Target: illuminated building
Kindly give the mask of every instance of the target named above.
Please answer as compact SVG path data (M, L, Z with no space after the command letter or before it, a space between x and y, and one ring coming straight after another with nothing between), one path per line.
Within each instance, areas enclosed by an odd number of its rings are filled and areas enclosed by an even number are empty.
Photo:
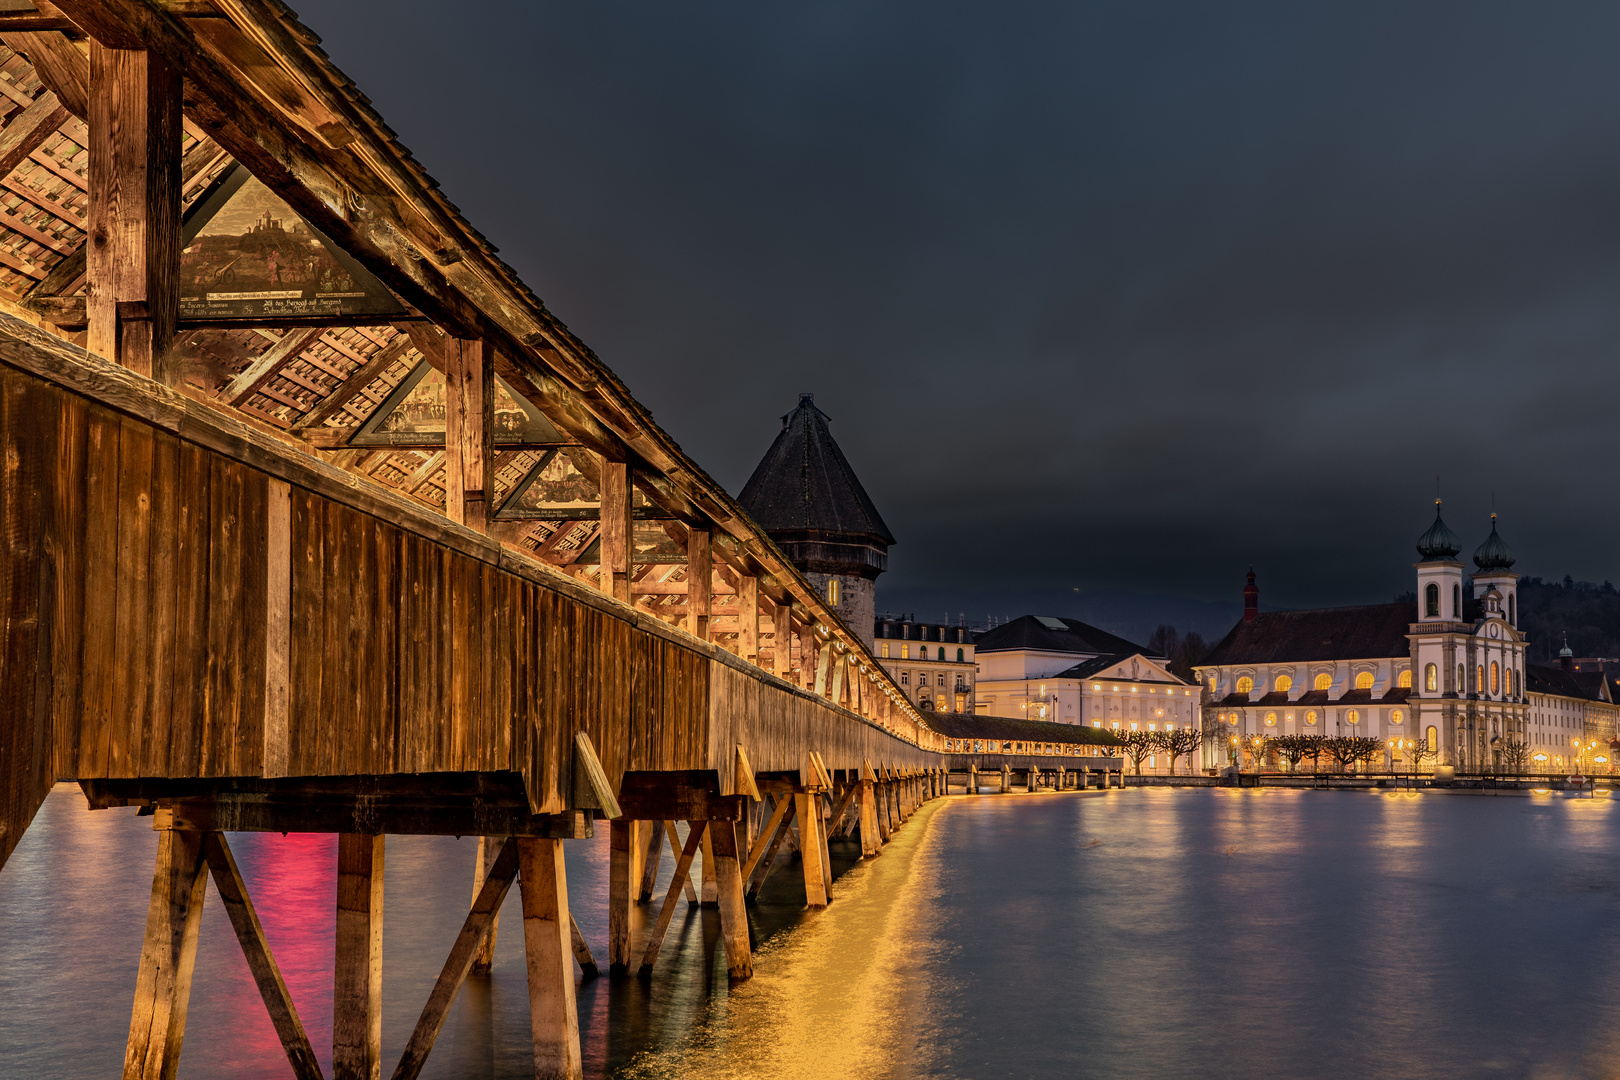
M974 634L964 626L919 623L910 619L885 616L876 619L874 649L880 662L921 709L972 715L975 711L975 688L976 674Z
M979 715L1046 720L1122 732L1150 731L1197 726L1199 696L1194 686L1169 671L1164 658L1151 656L1145 648L1077 620L1027 615L977 635ZM1144 762L1143 772L1163 771L1163 758Z
M1566 644L1560 653L1560 666L1526 665L1526 687L1530 704L1525 771L1555 773L1613 773L1615 756L1609 744L1617 738L1617 720L1620 716L1620 686L1601 669L1580 670Z
M1322 734L1371 736L1387 741L1385 767L1399 767L1395 740L1422 740L1434 752L1431 761L1473 772L1502 767L1506 744L1527 740L1529 705L1524 679L1526 641L1518 626L1515 556L1497 532L1494 514L1490 535L1475 553L1471 595L1465 585L1460 541L1442 520L1437 500L1435 522L1417 541L1416 602L1260 613L1253 570L1249 572L1243 617L1196 669L1203 688L1202 718L1206 729L1217 726L1238 735Z

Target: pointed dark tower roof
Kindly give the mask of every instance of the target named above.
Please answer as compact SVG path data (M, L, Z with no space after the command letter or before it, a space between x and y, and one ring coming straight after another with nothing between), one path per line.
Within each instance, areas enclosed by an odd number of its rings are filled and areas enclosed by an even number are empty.
M813 394L801 394L797 408L782 418L784 426L738 497L739 502L766 531L810 531L845 534L851 538L868 538L888 547L896 542L829 431L829 418L813 404Z
M1461 539L1446 526L1441 517L1441 501L1438 497L1435 501L1436 515L1435 521L1417 541L1417 549L1424 562L1453 560L1460 551L1462 546Z
M814 564L853 559L872 577L886 566L886 548L896 542L829 431L829 418L813 404L813 394L801 394L798 406L782 419L784 426L737 498L739 503L802 569L822 569ZM836 555L829 547L870 548L870 553L857 557L852 550ZM854 571L852 567L826 568L824 572Z

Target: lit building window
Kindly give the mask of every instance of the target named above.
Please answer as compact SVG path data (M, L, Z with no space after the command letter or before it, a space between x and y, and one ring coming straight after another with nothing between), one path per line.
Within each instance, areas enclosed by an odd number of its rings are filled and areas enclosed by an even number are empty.
M1485 668L1483 664L1477 665L1475 692L1483 693L1485 689Z
M1317 675L1314 680L1313 687L1316 690L1327 690L1331 688L1332 682L1332 674L1323 672Z
M1093 684L1093 691L1100 691L1100 684Z
M827 597L829 605L836 606L839 604L839 582L836 578L828 581L827 590Z
M1438 739L1437 728L1433 726L1429 726L1426 731L1426 742L1429 751L1434 752L1438 750Z
M1282 692L1286 692L1290 690L1292 685L1291 677L1287 675L1281 675L1276 678L1274 686L1276 691Z
M1265 719L1265 723L1269 726L1274 726L1277 721L1277 714L1274 712L1267 712Z
M1403 720L1403 715L1401 710L1394 710L1391 714L1391 723L1397 725L1401 724Z
M1314 711L1308 711L1305 715L1305 721L1307 725L1315 725L1317 722L1317 713Z
M1490 665L1490 692L1493 696L1499 694L1500 676L1498 662L1492 661Z
M890 644L885 640L880 646L881 650L880 655L883 658L888 658L890 655Z
M1412 688L1412 672L1409 670L1403 670L1400 674L1398 680L1398 686L1401 688Z
M1368 672L1363 672L1358 674L1355 680L1355 688L1359 690L1369 690L1373 687L1374 681L1374 677L1372 673Z
M1359 723L1360 718L1358 710L1347 710L1346 717L1346 722L1351 725L1355 725Z
M1252 692L1253 688L1253 679L1247 676L1238 679L1236 686L1236 692L1240 694L1247 694Z
M909 646L902 643L901 650L901 658L905 659L909 659Z

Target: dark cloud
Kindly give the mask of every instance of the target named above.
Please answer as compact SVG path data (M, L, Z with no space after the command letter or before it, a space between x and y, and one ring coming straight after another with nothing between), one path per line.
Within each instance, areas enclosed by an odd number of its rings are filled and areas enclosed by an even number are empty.
M1620 10L1611 4L1242 3L679 5L633 3L444 5L333 0L304 16L468 216L718 480L738 490L800 390L812 392L898 537L879 605L980 614L1039 603L1124 611L1135 593L1147 608L1203 619L1187 601L1233 601L1251 561L1277 605L1378 600L1409 587L1411 550L1440 473L1452 526L1472 544L1484 537L1492 493L1526 572L1620 578L1610 538L1620 519L1605 491L1620 396L1620 73L1611 56Z

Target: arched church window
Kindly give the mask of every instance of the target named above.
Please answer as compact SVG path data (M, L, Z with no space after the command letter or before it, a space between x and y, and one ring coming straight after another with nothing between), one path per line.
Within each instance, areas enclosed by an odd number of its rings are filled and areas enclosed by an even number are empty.
M1490 692L1493 696L1501 693L1499 688L1500 682L1499 667L1498 662L1492 661L1490 665Z
M1485 690L1485 665L1479 664L1476 671L1476 682L1473 689L1477 693L1483 693Z
M1314 680L1313 684L1314 690L1327 690L1331 688L1332 682L1332 674L1323 672L1317 675Z
M1453 585L1451 616L1452 619L1461 619L1461 594L1460 585Z
M1457 670L1457 692L1463 692L1463 686L1465 677L1464 670L1464 665L1459 664Z
M1515 596L1510 595L1508 599L1508 621L1512 624L1516 625L1516 613Z
M1432 582L1425 587L1425 618L1440 618L1440 601L1439 586Z
M1398 686L1401 688L1411 688L1412 684L1412 672L1409 670L1403 670L1400 674L1398 680Z
M1291 677L1287 675L1279 675L1274 682L1275 690L1281 692L1286 692L1290 690L1292 685Z
M1431 663L1426 665L1425 670L1425 690L1428 692L1437 692L1439 688L1438 683L1438 673L1436 664Z
M1252 677L1244 676L1238 679L1236 686L1236 692L1240 694L1248 694L1252 692L1254 683Z
M1438 751L1438 737L1437 728L1433 726L1429 726L1426 731L1426 741L1428 749L1431 753Z
M1355 681L1355 688L1359 690L1369 690L1373 687L1374 681L1374 675L1370 672L1362 672L1357 675Z

